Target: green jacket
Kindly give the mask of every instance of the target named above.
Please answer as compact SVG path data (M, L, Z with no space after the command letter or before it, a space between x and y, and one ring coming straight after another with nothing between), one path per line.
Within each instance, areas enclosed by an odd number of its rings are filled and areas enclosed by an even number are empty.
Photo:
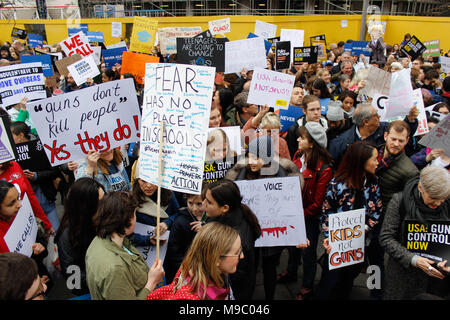
M124 239L123 245L135 255L131 255L122 248L121 248L109 238L101 238L96 236L88 248L86 255L86 270L87 282L92 300L145 300L150 291L144 287L147 282L149 269L143 257L127 238Z
M383 204L384 208L387 208L389 202L394 194L402 191L407 181L414 176L419 175L419 171L412 161L407 156L404 151L400 155L396 156L388 168L383 170L377 174L379 178L379 184L381 193L381 197Z
M241 120L235 107L233 107L226 113L225 118L225 122L227 125L234 126L240 126L241 130L245 124Z

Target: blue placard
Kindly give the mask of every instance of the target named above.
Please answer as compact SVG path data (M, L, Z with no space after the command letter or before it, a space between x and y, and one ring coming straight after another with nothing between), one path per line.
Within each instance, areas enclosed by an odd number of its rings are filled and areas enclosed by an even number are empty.
M38 34L33 34L29 33L28 36L28 42L29 46L34 48L38 46L42 46L43 44L43 36Z
M321 109L321 113L322 115L326 115L328 108L328 104L330 100L330 98L321 98L320 101Z
M121 64L122 64L122 60L123 52L128 50L127 49L126 47L120 47L118 48L117 48L102 50L102 53L103 59L105 63L105 67L108 69L112 69L112 68L116 63Z
M360 54L364 54L366 56L371 56L371 50L368 46L369 41L353 41L352 44L351 55L354 56L360 56Z
M268 54L272 45L272 43L264 39L265 47L266 51L266 55ZM255 34L250 32L247 38L254 38L259 36Z
M80 31L84 33L85 34L81 28L68 28L68 36L71 37L76 34L80 32Z
M94 42L103 43L104 41L104 37L103 32L89 31L87 31L87 37L89 42Z
M304 115L302 107L295 106L290 104L288 110L282 109L280 109L278 113L280 119L281 127L280 132L287 132L289 129L295 122L298 118Z
M45 54L42 54L38 55L22 55L21 58L21 63L41 62L42 64L43 75L46 77L50 77L53 76L53 72L51 59L50 55Z
M345 43L344 48L344 52L350 52L351 54L352 48L352 44L350 43Z

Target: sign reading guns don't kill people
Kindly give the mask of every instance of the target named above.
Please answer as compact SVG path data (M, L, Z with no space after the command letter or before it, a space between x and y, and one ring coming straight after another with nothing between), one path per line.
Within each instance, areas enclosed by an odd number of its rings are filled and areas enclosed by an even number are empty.
M201 190L209 122L209 116L216 68L212 67L189 65L153 63L147 63L145 76L143 112L142 118L140 148L140 178L155 185L159 185L159 156L161 123L165 123L162 138L162 154L161 187L172 190L193 194L200 194Z

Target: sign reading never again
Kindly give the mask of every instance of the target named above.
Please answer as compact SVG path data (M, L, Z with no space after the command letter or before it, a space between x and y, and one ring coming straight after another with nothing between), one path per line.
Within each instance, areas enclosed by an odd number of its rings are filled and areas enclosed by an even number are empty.
M86 157L90 149L102 152L139 140L140 113L133 80L129 78L109 82L68 93L37 101L27 104L27 109L39 135L50 163L54 166Z
M162 187L171 190L194 194L200 194L201 190L210 110L215 73L215 68L202 66L174 64L151 63L146 65L145 82L145 91L141 131L140 164L140 178L151 183L158 185L159 177L158 172L161 122L165 124L162 140Z

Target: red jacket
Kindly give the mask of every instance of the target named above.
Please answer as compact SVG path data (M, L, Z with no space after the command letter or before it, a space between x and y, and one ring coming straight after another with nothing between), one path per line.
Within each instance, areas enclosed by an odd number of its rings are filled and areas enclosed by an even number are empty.
M0 180L5 180L15 185L18 190L20 194L21 201L26 193L29 200L35 216L42 220L46 230L49 230L52 226L46 215L42 209L36 197L28 180L24 174L21 168L14 160L9 163L11 164L0 176ZM12 223L8 223L0 219L0 253L9 252L8 248L6 244L3 239L9 228Z
M331 166L326 166L326 168L322 169L323 161L319 161L314 172L307 168L306 167L302 173L305 182L304 187L302 190L302 198L305 217L319 216L322 212L322 205L324 201L326 189L332 178L332 171ZM301 156L298 151L294 154L294 159L293 161L300 170L302 167Z

